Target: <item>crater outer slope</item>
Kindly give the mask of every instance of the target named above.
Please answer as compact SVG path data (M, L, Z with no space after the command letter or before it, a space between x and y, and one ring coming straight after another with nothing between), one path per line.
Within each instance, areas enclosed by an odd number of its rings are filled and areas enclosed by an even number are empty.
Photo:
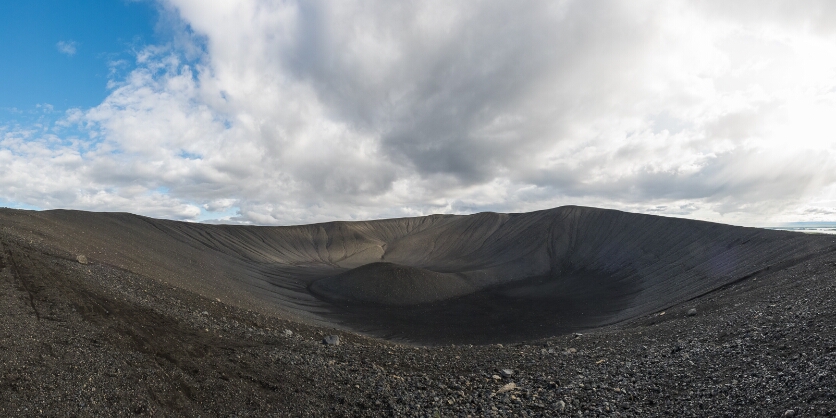
M122 213L96 213L60 210L39 212L0 209L0 227L3 233L42 242L72 257L83 254L93 263L108 264L224 302L301 321L338 326L381 337L421 343L483 343L527 340L631 319L702 295L718 288L768 270L772 272L834 251L835 238L573 206L522 214L481 213L467 216L443 215L361 222L342 222L282 227L212 225L160 220Z

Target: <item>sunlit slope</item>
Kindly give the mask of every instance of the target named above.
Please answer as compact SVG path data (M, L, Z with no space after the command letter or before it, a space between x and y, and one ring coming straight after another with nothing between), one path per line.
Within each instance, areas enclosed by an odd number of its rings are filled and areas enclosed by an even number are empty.
M816 236L582 207L564 207L523 214L482 213L468 216L445 215L361 222L341 222L285 227L229 226L166 221L119 213L94 213L62 210L41 212L0 210L0 226L5 233L43 243L70 254L84 254L93 262L104 263L241 306L267 310L302 319L330 322L382 334L395 325L376 322L364 326L364 309L416 309L432 317L433 305L461 316L471 312L449 304L495 299L510 309L540 309L543 313L527 321L547 321L559 330L614 322L657 310L702 294L768 268L780 268L833 250L836 237ZM504 321L520 312L496 312L491 321Z

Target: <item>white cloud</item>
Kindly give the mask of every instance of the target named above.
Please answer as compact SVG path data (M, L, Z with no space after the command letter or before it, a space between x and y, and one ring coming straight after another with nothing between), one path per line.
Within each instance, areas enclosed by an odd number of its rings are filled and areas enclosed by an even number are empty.
M204 209L211 212L218 212L225 211L231 208L236 204L236 200L232 199L217 199L203 205Z
M138 53L137 68L124 79L111 81L112 93L99 107L72 111L52 132L6 127L0 150L0 162L16 166L16 175L0 177L0 198L37 206L114 209L186 219L238 209L233 221L274 224L487 210L522 211L568 204L581 204L740 223L807 216L804 207L827 207L836 179L836 127L831 116L836 110L836 12L829 2L772 2L744 7L724 2L418 2L301 2L170 0L163 5L175 36L171 44L148 47ZM61 134L72 126L85 133L72 139Z
M66 55L71 56L75 55L77 51L78 43L74 41L59 41L56 45L59 52Z

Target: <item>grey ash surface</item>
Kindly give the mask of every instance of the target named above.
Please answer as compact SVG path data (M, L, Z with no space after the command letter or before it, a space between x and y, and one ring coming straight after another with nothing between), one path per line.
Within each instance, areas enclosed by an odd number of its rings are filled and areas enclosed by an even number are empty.
M140 254L151 265L143 268L116 259L117 245L87 252L88 265L76 261L81 252L55 238L66 230L26 228L34 223L4 221L0 230L0 366L0 416L491 416L779 416L792 409L799 416L836 416L836 311L832 308L836 289L836 257L823 239L812 238L808 254L752 267L754 271L730 278L695 298L667 303L663 308L581 332L546 337L536 334L501 344L468 345L440 341L429 345L406 344L358 334L288 311L272 311L236 293L216 298L182 276L165 276L177 267L158 268L151 252ZM339 335L339 346L322 344L327 335ZM178 258L190 250L176 247Z

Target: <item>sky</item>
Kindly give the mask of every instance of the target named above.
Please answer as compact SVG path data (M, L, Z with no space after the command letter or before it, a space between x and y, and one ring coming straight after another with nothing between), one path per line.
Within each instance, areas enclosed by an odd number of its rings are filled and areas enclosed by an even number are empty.
M0 206L30 209L64 208L97 211L122 211L155 217L191 221L275 225L427 215L435 213L524 212L572 204L753 226L793 222L836 222L836 3L829 1L462 1L120 0L79 1L35 0L0 3Z

